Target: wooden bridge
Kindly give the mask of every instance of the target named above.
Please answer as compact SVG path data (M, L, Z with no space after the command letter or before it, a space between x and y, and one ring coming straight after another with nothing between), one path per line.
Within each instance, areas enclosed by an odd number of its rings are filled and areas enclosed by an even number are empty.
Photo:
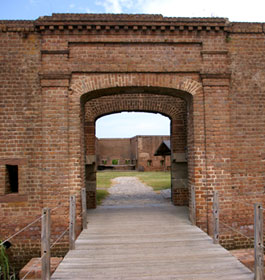
M157 280L175 279L182 280L218 280L254 280L254 275L225 249L219 245L213 243L211 238L197 227L192 225L188 218L187 208L161 204L142 207L121 206L117 207L102 207L88 212L88 229L84 229L76 241L76 249L70 250L51 278L55 280L64 279L90 279L111 280L115 279L126 280L152 279Z

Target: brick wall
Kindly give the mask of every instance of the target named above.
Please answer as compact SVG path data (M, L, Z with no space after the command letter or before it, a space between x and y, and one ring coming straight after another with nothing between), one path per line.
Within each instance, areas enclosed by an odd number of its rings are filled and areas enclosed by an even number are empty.
M175 125L171 127L173 143L182 143L173 151L176 164L184 161L180 152L186 139L187 143L189 206L196 223L205 231L211 232L212 190L219 190L221 198L222 218L228 224L233 224L250 235L252 219L243 202L263 201L264 192L265 132L264 88L265 48L264 23L232 23L220 18L192 19L165 18L154 15L55 15L34 21L0 21L0 205L1 224L0 238L4 239L40 215L41 207L55 207L60 200L66 209L58 213L60 224L56 234L68 223L68 200L70 194L77 194L77 216L80 212L80 190L88 181L93 190L93 158L95 151L94 119L89 120L86 116L98 117L115 112L114 108L166 113L169 117L176 113L178 100L183 99L187 105L187 118L176 119ZM36 255L39 251L39 242L28 238L39 234L39 225L32 230L19 236L13 243L12 255L18 265L26 262L31 254ZM18 165L18 193L8 194L7 165ZM238 246L245 242L232 232L223 228L222 241L228 247ZM109 106L125 95L133 97L130 101ZM87 165L91 165L92 175L87 177ZM62 253L67 247L65 243L57 248ZM152 95L162 99L152 103ZM100 102L97 107L88 102ZM81 229L79 218L77 234ZM185 134L176 134L185 129ZM190 199L194 196L196 204ZM101 101L105 98L112 101ZM184 194L180 189L177 193Z
M97 143L98 151L97 156L98 160L97 164L100 165L113 165L113 160L118 160L117 164L120 165L124 165L126 164L126 160L131 160L131 153L130 138L123 138L125 139L117 138L111 138L107 139L98 139ZM102 162L105 161L107 162Z
M162 142L162 141L171 139L170 138L170 136L136 136L137 146L137 166L138 170L145 171L161 171L170 170L170 156L167 156L165 159L161 156L154 156L154 154ZM164 160L166 161L162 164L161 161L165 161Z
M118 160L118 165L133 165L135 170L148 171L161 171L170 170L170 158L171 157L167 156L163 166L160 162L165 159L161 156L153 156L159 146L163 140L169 140L171 136L136 136L132 138L115 138L97 139L96 143L97 157L97 165L106 165L108 166L113 165L112 160Z

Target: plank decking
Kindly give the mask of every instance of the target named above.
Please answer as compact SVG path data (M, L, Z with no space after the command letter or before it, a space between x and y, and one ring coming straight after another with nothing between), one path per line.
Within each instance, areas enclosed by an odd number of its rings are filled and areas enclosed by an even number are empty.
M189 222L186 208L160 204L141 207L100 207L94 210L89 210L88 219L88 229L82 231L76 242L76 249L69 252L52 276L52 280L69 279L114 280L112 279L137 280L144 279L165 280L169 279L188 280L254 280L254 275L226 250L219 245L215 245L209 236Z

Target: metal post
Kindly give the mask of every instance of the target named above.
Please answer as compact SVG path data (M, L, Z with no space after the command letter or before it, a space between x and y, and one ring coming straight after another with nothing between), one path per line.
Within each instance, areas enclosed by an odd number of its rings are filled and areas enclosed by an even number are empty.
M82 221L83 229L87 229L87 210L86 195L86 189L84 188L82 188L81 192L82 208Z
M213 200L213 242L214 244L218 244L219 242L219 196L218 191L214 191Z
M70 215L69 220L70 218L69 231L69 249L71 250L75 249L75 228L76 204L76 200L75 195L71 195L73 196L70 196Z
M42 266L42 272L41 274L42 280L50 280L50 274L51 276L50 269L50 238L51 226L50 209L45 207L42 211L42 215L43 215L42 219L41 238L41 246Z
M255 202L254 207L254 247L255 261L254 270L255 276L254 280L264 280L264 259L263 238L263 209L261 204Z

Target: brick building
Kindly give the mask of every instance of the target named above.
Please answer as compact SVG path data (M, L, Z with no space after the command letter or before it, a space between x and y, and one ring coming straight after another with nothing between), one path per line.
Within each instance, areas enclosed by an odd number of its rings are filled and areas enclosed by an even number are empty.
M171 118L171 165L173 202L178 205L185 204L188 199L191 218L204 230L211 233L212 190L218 190L221 198L221 218L227 224L245 230L246 235L253 222L244 202L252 203L258 200L264 203L265 162L265 23L243 23L231 22L223 18L169 18L158 15L127 15L55 14L32 21L0 21L0 213L1 219L0 238L4 239L39 216L43 207L55 207L60 201L66 208L54 213L53 218L57 222L52 234L58 235L67 227L69 194L76 194L78 218L80 213L80 188L86 187L89 207L95 207L96 176L95 131L95 122L99 117L116 112L127 111L158 112ZM12 254L18 265L24 264L31 256L39 253L39 239L34 239L39 233L39 224L13 239ZM221 240L228 247L240 246L246 242L242 237L226 229L222 229ZM67 248L65 240L53 249L63 254ZM81 229L81 219L77 219L77 234Z
M161 171L170 170L170 157L168 156L165 157L161 156L155 156L155 152L164 140L169 140L171 136L136 136L132 138L114 138L96 139L96 155L97 159L96 161L98 169L102 169L111 168L122 170L154 171Z

